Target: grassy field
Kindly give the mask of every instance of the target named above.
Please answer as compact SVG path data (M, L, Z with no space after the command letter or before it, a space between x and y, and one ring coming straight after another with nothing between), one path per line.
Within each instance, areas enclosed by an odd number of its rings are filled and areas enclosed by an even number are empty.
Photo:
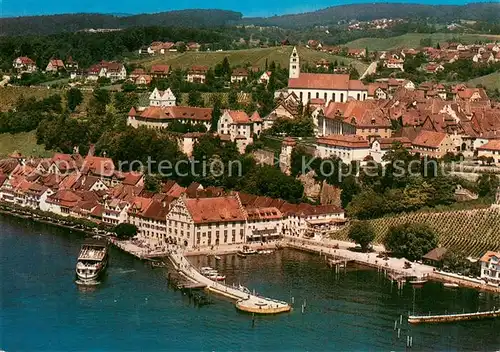
M370 220L376 234L375 243L381 243L389 227L406 223L425 223L435 230L439 237L439 244L444 247L462 250L468 255L478 257L488 250L496 251L500 250L500 209L485 208L485 209L440 212L430 213L423 212L411 213L406 215ZM332 234L332 238L342 240L347 240L348 236L348 228Z
M0 111L7 111L15 106L16 101L22 96L25 98L35 97L37 99L42 99L54 94L60 94L64 100L65 95L65 91L58 89L54 89L34 87L10 86L8 87L0 87ZM83 103L77 108L77 112L83 111L85 110L92 93L88 91L82 91L84 98Z
M292 47L272 47L270 48L260 48L219 52L196 52L174 53L137 60L133 62L142 64L145 68L149 68L154 64L168 64L175 68L179 68L186 69L194 65L204 65L212 67L221 62L227 56L232 66L248 64L260 67L263 71L267 59L269 65L273 61L283 67L288 67ZM301 64L307 62L312 65L317 61L323 58L332 62L336 60L340 62L344 61L347 64L352 63L361 75L366 69L368 65L358 60L327 54L302 47L298 49L300 57Z
M36 144L36 139L35 132L33 131L31 132L25 132L14 134L6 133L0 134L0 157L5 157L12 153L16 151L26 156L47 157L52 155L54 151L50 151L45 150L44 146Z
M440 33L426 34L428 33L409 33L404 35L388 38L362 38L347 43L346 46L353 48L368 48L368 50L388 50L403 47L420 47L420 39L431 38L434 47L438 42L442 42L455 38L464 43L472 43L476 41L498 40L495 35L490 36L486 35L466 34Z
M475 78L469 81L468 80L468 85L475 87L478 83L482 85L488 89L500 89L500 71L497 71L487 75Z

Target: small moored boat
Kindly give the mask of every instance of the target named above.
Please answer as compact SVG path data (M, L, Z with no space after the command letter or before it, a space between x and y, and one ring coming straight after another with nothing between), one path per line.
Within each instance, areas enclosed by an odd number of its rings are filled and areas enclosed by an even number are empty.
M253 255L258 254L258 251L250 248L251 247L245 246L243 246L243 249L239 251L238 250L238 255L244 257L242 256Z
M443 286L447 288L458 288L459 286L458 284L454 283L444 283Z

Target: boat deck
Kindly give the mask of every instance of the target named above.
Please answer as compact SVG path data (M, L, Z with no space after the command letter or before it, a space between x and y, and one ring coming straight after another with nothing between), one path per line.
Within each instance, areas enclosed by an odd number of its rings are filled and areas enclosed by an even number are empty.
M106 252L105 248L99 247L88 246L84 246L81 250L78 260L88 260L99 261L103 260L106 253Z

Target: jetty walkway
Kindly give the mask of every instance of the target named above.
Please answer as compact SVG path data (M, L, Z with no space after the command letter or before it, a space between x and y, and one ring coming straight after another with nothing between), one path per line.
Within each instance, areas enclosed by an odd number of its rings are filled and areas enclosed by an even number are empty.
M444 323L460 321L464 321L484 319L489 319L496 318L500 317L500 309L498 310L493 309L492 311L480 312L468 313L456 314L434 315L420 316L410 315L408 318L408 322L412 324L427 323Z
M236 308L241 311L258 314L276 314L291 311L291 306L287 302L279 301L271 298L261 297L221 283L213 281L201 274L184 256L180 249L176 249L167 254L170 260L178 272L186 278L197 284L205 285L206 290L226 297L236 301Z
M339 262L352 262L379 269L387 272L389 277L397 281L401 279L411 277L422 278L427 277L433 272L434 267L422 264L412 263L412 268L406 268L404 263L409 261L402 258L396 258L390 257L386 260L378 257L383 248L375 247L375 252L365 253L353 251L347 248L354 246L353 244L344 242L324 239L320 241L301 239L290 238L286 237L284 242L284 246L323 255L332 258Z

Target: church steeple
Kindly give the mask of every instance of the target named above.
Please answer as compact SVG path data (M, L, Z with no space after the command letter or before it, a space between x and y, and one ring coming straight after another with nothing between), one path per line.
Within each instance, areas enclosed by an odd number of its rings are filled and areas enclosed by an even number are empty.
M296 47L294 47L292 53L290 57L289 72L289 78L298 78L300 74L300 67L299 56Z

